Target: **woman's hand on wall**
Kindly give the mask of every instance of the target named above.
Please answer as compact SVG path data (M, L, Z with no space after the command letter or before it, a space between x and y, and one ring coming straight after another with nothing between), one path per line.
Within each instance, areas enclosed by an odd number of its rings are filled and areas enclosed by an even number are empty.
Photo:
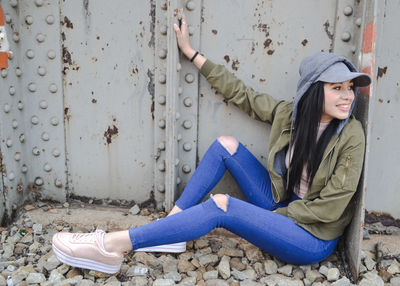
M177 24L174 24L174 29L176 33L177 40L179 49L180 49L187 58L190 59L192 58L196 51L191 47L189 39L188 23L186 22L186 18L183 11L183 8L181 8L180 11L182 17L181 20L181 24L180 28Z

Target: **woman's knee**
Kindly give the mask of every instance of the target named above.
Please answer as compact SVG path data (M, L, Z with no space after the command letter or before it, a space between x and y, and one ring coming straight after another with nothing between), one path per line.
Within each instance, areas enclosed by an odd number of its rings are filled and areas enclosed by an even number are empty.
M213 195L212 198L217 205L219 207L225 211L226 213L227 209L228 201L228 196L227 196L223 194L215 194L217 195Z
M231 136L220 136L218 139L218 140L223 147L232 155L235 153L239 145L239 143L237 139Z

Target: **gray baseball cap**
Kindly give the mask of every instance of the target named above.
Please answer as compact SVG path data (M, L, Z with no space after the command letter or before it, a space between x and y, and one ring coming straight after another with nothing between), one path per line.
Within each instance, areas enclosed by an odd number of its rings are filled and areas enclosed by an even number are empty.
M351 79L355 86L362 87L367 86L371 83L371 79L369 75L365 73L354 72L350 71L346 64L343 62L337 62L328 68L320 74L316 81L319 81L333 83L345 82Z

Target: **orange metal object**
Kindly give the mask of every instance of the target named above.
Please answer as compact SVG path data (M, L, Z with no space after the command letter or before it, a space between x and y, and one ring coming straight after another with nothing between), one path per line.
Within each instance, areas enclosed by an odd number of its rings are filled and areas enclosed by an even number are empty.
M8 68L8 59L12 57L11 56L12 54L8 51L0 51L0 69L7 68ZM0 6L0 26L4 26L5 22L4 11L1 5Z

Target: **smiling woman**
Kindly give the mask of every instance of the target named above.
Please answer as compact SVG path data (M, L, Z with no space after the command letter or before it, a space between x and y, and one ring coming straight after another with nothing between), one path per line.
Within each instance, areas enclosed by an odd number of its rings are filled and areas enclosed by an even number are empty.
M324 101L324 107L322 117L320 121L325 123L330 121L335 118L342 120L348 118L351 107L355 97L354 94L354 85L352 81L348 81L340 83L324 83L324 92L325 96Z

